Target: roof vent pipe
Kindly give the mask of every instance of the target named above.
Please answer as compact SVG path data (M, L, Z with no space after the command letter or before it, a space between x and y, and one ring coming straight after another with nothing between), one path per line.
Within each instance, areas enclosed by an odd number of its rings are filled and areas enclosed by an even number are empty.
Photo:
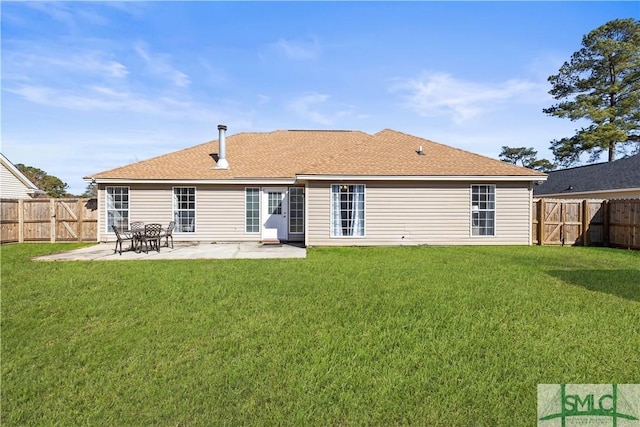
M422 145L420 145L418 150L417 153L419 155L424 155L424 153Z
M227 125L218 125L219 135L219 157L216 165L216 169L229 169L229 164L226 158L226 135Z

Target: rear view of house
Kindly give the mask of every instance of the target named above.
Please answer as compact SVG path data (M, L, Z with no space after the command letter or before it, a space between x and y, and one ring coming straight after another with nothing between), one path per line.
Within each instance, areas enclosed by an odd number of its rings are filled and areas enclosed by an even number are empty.
M389 129L372 134L356 131L284 130L262 133L243 133L227 136L227 126L220 125L217 140L86 177L98 185L99 216L98 241L112 241L111 225L127 228L132 221L168 223L175 219L174 237L178 241L226 242L231 241L299 241L308 246L387 245L526 245L531 243L532 194L534 185L546 179L544 174Z

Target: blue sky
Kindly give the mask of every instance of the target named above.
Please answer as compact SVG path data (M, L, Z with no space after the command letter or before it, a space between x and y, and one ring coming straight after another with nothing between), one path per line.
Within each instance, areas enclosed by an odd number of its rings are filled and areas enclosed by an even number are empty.
M541 157L553 158L548 148L551 140L571 135L580 124L544 115L542 109L553 104L547 80L581 45L582 36L613 18L640 18L638 2L118 2L1 2L2 92L2 152L13 162L38 167L68 183L73 194L85 191L84 176L216 139L218 124L227 124L229 133L283 129L351 129L374 133L387 127L495 158L503 145L535 147Z

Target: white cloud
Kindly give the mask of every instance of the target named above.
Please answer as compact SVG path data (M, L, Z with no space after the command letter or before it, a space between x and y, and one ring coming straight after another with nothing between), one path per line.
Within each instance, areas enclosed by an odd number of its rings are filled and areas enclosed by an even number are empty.
M47 15L53 19L70 27L75 25L75 18L72 9L67 4L59 2L25 2L25 5L30 8L38 11Z
M335 125L340 119L349 118L362 118L362 115L355 115L353 106L341 105L329 102L331 98L330 95L312 92L310 92L298 97L288 104L288 108L299 116L312 122L327 126Z
M26 45L9 46L9 49L4 51L3 68L10 71L8 75L3 74L3 78L12 79L12 76L27 76L50 78L57 72L62 72L67 76L72 74L102 78L113 78L120 79L125 77L129 74L129 70L124 64L112 59L105 53L98 51L77 51L71 50L62 52L42 46ZM49 52L59 52L54 56Z
M20 1L20 5L39 12L75 31L85 23L91 26L97 25L102 26L109 25L112 20L112 12L136 17L141 16L147 7L144 2L130 1L87 2L35 1ZM7 8L3 3L3 14ZM22 23L27 23L23 19Z
M296 99L290 103L290 108L300 116L310 120L315 123L319 123L325 125L331 125L333 121L331 118L322 113L317 110L317 106L324 104L329 99L329 95L314 93L308 93Z
M81 111L113 111L117 112L124 111L177 119L185 119L201 121L213 121L222 115L220 111L212 109L208 106L166 96L159 96L155 97L130 91L118 90L105 86L79 86L71 89L67 89L24 84L13 88L4 88L6 92L18 95L30 102L45 106Z
M471 120L492 110L498 105L510 102L538 102L545 92L540 83L530 81L513 79L499 84L480 83L456 79L447 73L424 73L416 78L404 79L398 81L389 88L392 93L404 93L406 105L420 115L426 117L450 117L454 122L459 123Z
M271 44L271 48L280 54L290 59L299 60L314 60L319 58L322 49L318 41L314 38L310 41L303 41L299 40L295 41L280 38L277 42Z
M142 42L138 42L134 45L134 49L139 56L144 60L150 72L152 73L166 78L178 87L188 87L191 82L188 75L170 64L171 59L170 55L164 54L155 54L149 52L146 43Z

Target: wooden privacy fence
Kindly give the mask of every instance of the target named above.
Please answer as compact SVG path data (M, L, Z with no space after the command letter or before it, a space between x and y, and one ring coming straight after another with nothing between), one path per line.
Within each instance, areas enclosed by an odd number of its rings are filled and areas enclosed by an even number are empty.
M35 199L2 199L0 205L0 243L21 242L45 242L97 241L97 199L65 198L55 199L37 198Z
M534 199L533 214L532 240L534 244L543 245L572 245L595 246L608 246L635 249L640 249L640 199L591 200L565 199L542 199Z

